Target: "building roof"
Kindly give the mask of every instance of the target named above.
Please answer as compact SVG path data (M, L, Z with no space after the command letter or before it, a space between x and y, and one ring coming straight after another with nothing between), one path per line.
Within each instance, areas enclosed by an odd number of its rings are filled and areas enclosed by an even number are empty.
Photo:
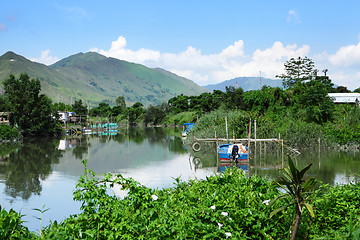
M360 93L328 93L328 95L332 98L333 98L334 103L360 103Z

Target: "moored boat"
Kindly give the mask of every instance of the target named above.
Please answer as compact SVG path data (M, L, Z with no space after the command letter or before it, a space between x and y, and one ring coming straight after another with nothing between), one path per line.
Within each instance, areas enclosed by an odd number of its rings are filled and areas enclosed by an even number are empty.
M231 161L244 160L248 160L248 148L242 144L237 144L227 143L229 144L225 144L219 145L217 150L219 154L221 162L222 161Z
M184 123L183 126L182 137L187 137L188 132L194 127L195 123Z

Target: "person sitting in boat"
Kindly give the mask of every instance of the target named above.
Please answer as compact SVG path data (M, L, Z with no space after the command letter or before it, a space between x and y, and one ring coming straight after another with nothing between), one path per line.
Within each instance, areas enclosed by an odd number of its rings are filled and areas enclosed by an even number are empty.
M232 149L231 156L232 161L237 161L238 157L239 147L238 145L233 145Z

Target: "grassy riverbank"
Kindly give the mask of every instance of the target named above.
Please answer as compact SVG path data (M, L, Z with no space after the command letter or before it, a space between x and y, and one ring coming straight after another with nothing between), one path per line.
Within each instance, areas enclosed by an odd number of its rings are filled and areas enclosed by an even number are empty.
M356 106L343 105L345 106L337 106L335 115L333 121L321 124L307 121L301 118L301 113L293 114L290 109L284 109L276 111L269 111L264 114L239 110L233 111L222 108L211 112L202 116L189 134L189 141L191 141L193 136L200 138L214 138L216 133L217 138L226 138L226 129L225 116L227 117L228 135L232 138L234 134L238 138L247 138L248 134L249 120L252 125L251 136L254 137L254 120L256 120L257 128L257 138L278 138L279 136L286 141L286 144L294 148L319 148L319 143L321 148L327 148L359 150L360 128L360 108Z
M226 238L235 239L287 239L289 235L289 229L293 220L294 209L290 208L270 218L270 213L275 209L287 204L286 200L271 201L281 194L276 185L266 178L254 176L248 177L236 169L208 177L204 180L192 180L185 182L176 177L173 188L153 189L141 185L130 178L124 178L120 175L107 174L100 178L96 177L94 172L86 168L84 174L79 180L74 193L74 199L82 203L82 212L77 215L70 216L60 223L54 222L42 229L41 233L30 233L28 229L22 225L19 214L2 210L1 215L1 237L13 237L13 239L144 239L222 239ZM304 212L297 236L301 239L308 235L310 239L355 239L359 237L360 223L360 183L331 187L327 185L322 185L311 195L315 216L314 220ZM112 195L108 189L113 187L118 190L122 189L127 191L127 196L123 198ZM11 219L12 224L8 225Z

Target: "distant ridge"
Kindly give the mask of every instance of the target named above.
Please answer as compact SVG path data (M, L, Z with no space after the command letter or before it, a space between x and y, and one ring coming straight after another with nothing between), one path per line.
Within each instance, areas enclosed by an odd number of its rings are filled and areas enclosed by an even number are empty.
M267 78L253 77L239 77L229 80L227 80L223 82L217 84L213 84L204 86L203 87L211 91L218 90L225 92L226 90L226 86L240 87L245 91L253 90L257 90L262 88L262 86L266 85L272 87L278 87L282 88L282 81L280 80L275 80Z
M180 94L191 95L198 95L209 90L199 86L192 81L162 69L157 68L153 69L141 65L120 60L113 58L109 58L94 52L82 53L78 53L63 59L50 66L34 62L12 52L8 52L0 57L0 82L8 78L10 74L19 75L26 72L31 78L39 78L42 88L42 92L46 94L56 102L71 103L80 99L84 102L88 102L92 106L96 105L101 102L107 102L114 106L117 96L124 96L128 105L138 102L148 105L157 105L171 98Z

